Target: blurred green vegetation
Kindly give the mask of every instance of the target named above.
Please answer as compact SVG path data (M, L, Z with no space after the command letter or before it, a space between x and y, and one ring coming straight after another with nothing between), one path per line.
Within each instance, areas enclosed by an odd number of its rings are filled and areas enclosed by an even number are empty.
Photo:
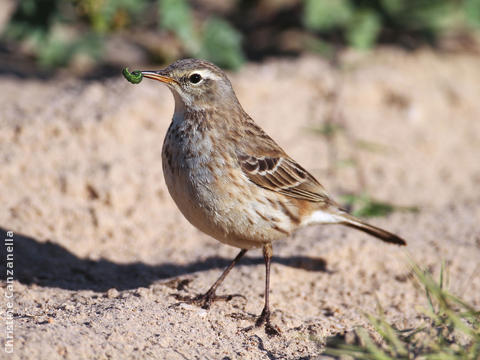
M479 26L480 14L480 0L374 0L370 1L340 0L305 0L304 17L304 23L307 28L322 33L328 32L336 29L340 31L349 45L361 49L368 49L376 43L383 31L394 32L398 34L407 33L420 36L432 42L444 32L453 29L473 29Z
M344 206L350 209L353 215L366 218L371 217L380 217L387 216L392 213L400 211L405 212L418 212L420 208L413 206L400 206L385 202L374 199L366 194L347 194L342 196L342 202Z
M75 57L84 56L94 63L104 62L105 45L112 36L122 36L135 45L146 50L146 60L169 61L177 57L191 56L209 59L226 68L239 68L249 58L307 51L331 52L332 48L350 46L359 49L367 49L384 42L405 45L403 40L407 38L421 45L426 44L434 45L446 32L472 33L480 28L480 0L256 0L84 0L23 0L15 2L15 7L3 28L1 39L7 49L23 52L45 68L55 68L69 65ZM152 34L168 45L160 50L145 44L145 33Z
M363 327L357 328L354 333L355 337L352 342L341 336L333 337L327 340L326 350L324 354L336 359L343 358L373 360L394 360L427 359L476 360L480 358L480 312L455 295L445 289L445 268L442 263L439 281L435 281L429 272L421 269L418 265L411 263L411 275L424 290L428 307L419 309L418 318L422 320L423 324L415 328L399 329L388 322L382 307L378 304L378 316L367 315L368 320L378 336L374 337Z

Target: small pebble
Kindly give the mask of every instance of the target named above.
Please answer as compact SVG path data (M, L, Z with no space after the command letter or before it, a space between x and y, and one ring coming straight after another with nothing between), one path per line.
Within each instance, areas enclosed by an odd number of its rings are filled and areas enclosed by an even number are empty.
M107 291L107 296L110 300L111 299L118 297L119 293L115 288L112 288Z

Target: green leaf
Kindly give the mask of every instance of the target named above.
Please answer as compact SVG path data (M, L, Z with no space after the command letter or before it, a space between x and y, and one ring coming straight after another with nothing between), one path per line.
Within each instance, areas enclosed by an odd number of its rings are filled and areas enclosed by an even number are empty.
M361 208L354 212L356 216L363 217L377 217L386 216L393 212L396 209L391 204L379 202L371 201L367 203Z
M405 1L403 0L381 0L381 4L382 6L389 15L394 16L400 13L404 9L405 5Z
M303 22L306 27L312 30L318 31L329 30L335 27L347 24L352 17L353 11L351 4L348 0L304 0L303 17Z
M48 68L64 66L68 63L72 56L72 46L62 40L50 37L40 46L39 45L38 59L41 66Z
M367 194L347 194L342 196L342 200L345 204L345 205L353 207L353 215L360 217L375 217L386 216L395 211L417 212L419 211L418 207L412 206L399 206L387 203L373 199Z
M82 53L87 55L92 58L97 60L100 59L103 52L104 37L98 34L91 31L84 34L79 38L76 41L73 45L74 49L73 50L77 53Z
M355 13L352 22L348 25L347 37L349 44L355 48L364 50L372 47L375 43L378 35L381 29L381 21L377 14L371 10L360 10Z
M241 34L227 22L221 19L215 18L211 18L206 22L203 33L202 46L199 55L215 63L220 66L233 69L237 69L244 63L245 59L241 47Z
M366 195L356 195L352 194L343 196L343 199L346 203L354 206L353 215L361 217L375 217L386 216L396 210L396 208L394 205L378 201L372 199Z
M175 33L182 42L188 52L194 54L198 52L199 48L199 43L197 35L194 30L193 25L193 18L190 6L186 0L158 0L159 18L160 25L166 29Z
M341 124L335 123L328 121L330 122L325 122L321 125L307 128L307 130L319 135L327 137L331 137L337 134L337 133L345 130L343 126Z
M355 145L360 149L376 153L385 152L389 151L389 147L387 145L370 141L366 140L359 139L355 141Z
M467 21L472 25L478 27L480 27L480 0L465 0L464 9Z
M381 347L376 345L372 340L370 336L366 330L362 328L358 328L356 331L357 334L362 341L366 350L367 350L370 355L371 353L371 359L380 360L394 360L384 352L381 348Z
M413 30L428 29L436 32L444 28L450 23L451 19L455 14L457 7L454 1L442 1L438 0L434 1L428 0L417 0L408 2L400 19L403 23L403 25Z

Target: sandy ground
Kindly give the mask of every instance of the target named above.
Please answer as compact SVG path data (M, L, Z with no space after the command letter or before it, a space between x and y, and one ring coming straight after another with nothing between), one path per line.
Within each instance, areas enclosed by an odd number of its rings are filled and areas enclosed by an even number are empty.
M8 76L0 78L0 226L3 237L14 231L14 350L10 355L3 352L5 321L3 317L0 358L23 359L277 359L312 359L321 354L326 337L366 324L363 314L375 312L377 299L384 306L388 319L401 329L418 323L418 308L426 305L424 294L410 277L408 257L437 274L443 260L447 264L450 290L480 308L480 68L474 55L440 55L425 51L412 54L386 49L368 55L344 54L341 69L334 69L318 57L251 65L230 77L246 111L335 196L363 189L377 199L403 206L418 206L420 212L400 212L370 221L402 235L410 242L406 249L387 245L356 231L339 227L309 227L274 245L271 298L275 323L283 330L280 337L268 337L262 329L247 330L263 307L264 268L260 250L251 251L220 288L219 294L244 294L228 302L215 303L209 311L177 302L172 294L193 295L205 291L239 250L218 243L192 227L177 210L166 189L161 168L161 145L174 108L171 93L155 81L133 86L120 77L96 83L76 80L19 80ZM312 129L331 116L348 130L335 137L336 164L331 164L331 146ZM2 264L6 258L6 247L2 245ZM0 299L5 315L6 299ZM351 166L352 157L361 167ZM5 270L1 273L5 289Z

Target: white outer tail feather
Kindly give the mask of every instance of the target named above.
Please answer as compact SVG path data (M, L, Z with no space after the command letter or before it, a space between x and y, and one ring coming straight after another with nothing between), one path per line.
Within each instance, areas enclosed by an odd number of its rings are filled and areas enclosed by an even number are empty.
M406 245L405 240L394 234L365 222L345 212L340 211L336 214L321 210L317 210L305 221L303 223L304 225L317 224L340 224L348 226L369 234L383 241L400 245Z

